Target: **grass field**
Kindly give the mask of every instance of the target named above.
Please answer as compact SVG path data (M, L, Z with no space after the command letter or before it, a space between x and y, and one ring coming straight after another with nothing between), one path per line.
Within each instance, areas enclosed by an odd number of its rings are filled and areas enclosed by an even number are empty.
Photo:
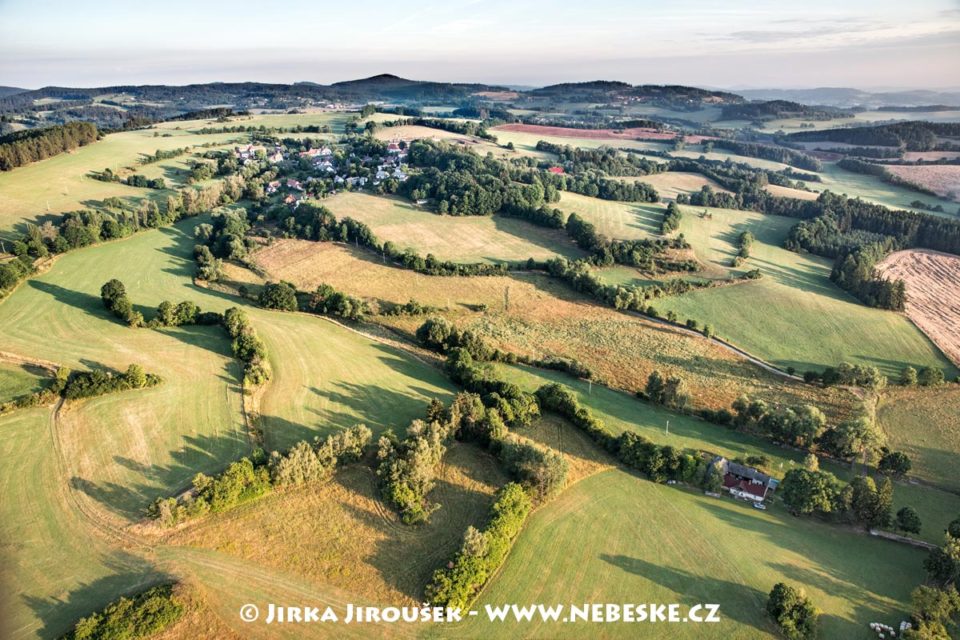
M248 116L231 116L228 122L219 122L209 119L182 121L174 121L157 124L154 128L166 131L194 131L205 128L218 128L236 126L263 126L267 128L292 128L298 126L306 127L312 125L320 126L329 125L333 133L328 134L314 133L304 133L300 135L318 138L336 136L344 132L344 125L357 113L342 111L322 111L318 110L299 114L252 114Z
M793 366L799 371L819 369L846 361L876 366L889 376L897 376L904 366L939 366L954 371L939 351L905 316L864 306L829 281L830 264L827 260L787 251L780 246L794 220L748 212L711 209L712 218L699 218L700 208L682 207L685 213L680 229L691 243L698 257L718 276L735 254L735 241L742 231L750 230L756 238L750 257L737 272L758 267L764 278L753 282L698 291L662 299L656 305L661 311L672 310L682 319L691 318L713 326L717 334L752 353L783 367Z
M0 549L0 580L5 586L0 601L4 614L0 620L0 634L5 638L58 638L78 618L102 607L118 595L157 578L158 572L132 554L111 548L85 528L85 522L74 511L68 473L59 457L50 408L35 408L0 417L0 453L5 461L0 470L0 538L5 542Z
M572 258L584 255L562 231L542 228L521 220L499 216L441 216L420 208L401 198L377 196L356 192L340 194L322 201L337 217L351 217L368 224L381 240L393 242L402 248L413 248L422 255L432 253L440 259L461 262L520 262L532 257L540 261L560 254Z
M595 304L570 291L566 286L541 276L529 275L475 278L429 277L384 265L365 250L335 244L283 240L255 254L255 261L275 279L286 279L309 291L324 282L342 291L365 298L381 309L413 299L439 309L460 326L476 328L500 347L538 357L557 355L582 360L603 379L619 388L640 389L654 368L683 375L703 406L726 407L741 393L759 394L770 399L785 397L797 401L825 395L810 386L787 384L704 339L689 336ZM377 320L412 335L423 317L385 316ZM231 267L231 278L249 281L245 273ZM833 399L833 390L825 394Z
M620 202L600 199L564 191L561 195L559 203L554 205L567 213L576 213L596 227L598 232L612 239L636 239L658 235L663 217L664 207L658 204Z
M170 137L154 137L154 130L148 129L111 134L96 142L67 153L0 174L0 234L9 235L12 230L22 231L22 223L44 221L51 215L82 208L92 202L115 196L133 204L146 197L164 197L168 192L131 187L122 184L97 181L86 174L94 170L100 171L108 167L114 170L129 166L138 169L137 160L144 154L210 142L225 143L245 134L229 134L195 135L182 131L169 130Z
M815 200L819 197L819 193L814 191L807 191L776 185L768 184L764 189L774 196L795 198L805 200Z
M240 301L192 285L192 230L197 218L171 228L146 232L125 240L75 251L58 259L49 271L29 281L0 304L0 323L4 350L80 368L99 366L124 368L134 361L165 380L156 388L121 393L66 404L56 428L57 446L63 455L55 477L50 470L54 453L47 413L43 414L41 435L29 430L19 441L8 437L6 444L21 447L7 456L16 463L4 467L3 503L21 509L32 503L21 477L42 473L51 490L96 521L120 528L142 517L144 508L155 498L183 489L197 472L215 473L250 449L241 418L238 367L230 355L228 342L217 328L184 328L159 331L127 328L108 315L98 298L101 284L114 276L123 280L134 303L148 314L162 300L192 300L207 310L221 310ZM422 412L427 398L447 392L448 387L437 389L439 373L358 336L351 351L350 334L318 318L250 310L254 325L261 331L273 358L276 378L283 385L292 378L287 367L306 366L284 349L302 352L302 345L284 339L285 333L307 335L314 345L325 344L354 359L355 369L341 361L316 369L323 373L310 381L325 394L303 409L326 407L335 412L352 410L373 425ZM127 554L120 561L84 542L84 528L65 525L59 536L73 536L68 543L50 542L5 547L11 565L29 567L52 558L40 573L19 578L13 597L21 599L15 623L27 630L46 625L55 630L43 637L59 635L75 618L101 606L141 579L144 569L131 579ZM294 405L298 384L292 381L287 388L294 397L274 396L278 417L291 416L284 404ZM35 504L51 509L56 506L47 495L37 495ZM304 428L287 422L286 436L303 432ZM371 383L385 380L394 384L372 392ZM307 351L319 360L329 360L329 352ZM30 528L29 521L11 520L16 527ZM26 455L27 448L37 447L44 455ZM69 557L51 556L51 549L61 549ZM54 512L48 517L61 523L66 517ZM93 561L77 554L89 548ZM19 412L2 420L18 420Z
M363 422L377 434L388 428L402 434L412 419L422 417L430 400L436 397L447 404L452 398L454 389L439 368L412 358L397 348L382 344L321 319L305 315L260 312L251 315L252 320L269 347L274 376L265 390L260 407L266 444L271 449L286 449L301 440L311 440Z
M909 204L914 201L920 201L930 206L939 204L946 208L946 217L955 217L956 203L925 194L903 187L886 183L876 176L851 172L841 168L834 162L823 162L823 169L820 173L823 182L807 184L809 188L819 191L827 189L834 193L846 194L851 197L859 197L867 201L893 208L920 211L912 208Z
M41 389L43 385L44 371L37 370L32 367L0 360L0 404L18 397L30 394Z
M424 588L434 570L443 565L460 544L467 525L482 526L494 492L507 481L494 456L472 445L454 443L445 454L435 487L429 498L441 506L424 526L403 526L396 514L380 500L375 473L367 466L352 466L339 472L333 481L284 491L221 516L210 518L170 537L170 544L204 548L239 557L252 564L276 569L308 580L325 588L341 589L360 599L391 605L413 605L422 601Z
M552 157L551 154L536 151L537 142L542 140L556 144L582 148L591 148L608 147L629 149L641 152L645 150L662 150L669 147L663 144L653 141L642 141L621 139L574 138L516 131L509 131L494 127L491 131L497 138L497 144L504 145L512 142L519 151L536 154L545 158Z
M727 191L714 181L700 174L695 173L667 171L662 173L645 176L620 178L622 180L630 182L643 182L654 187L662 199L676 199L678 194L687 194L700 191L703 186L710 186L714 191L721 192Z
M776 477L781 477L792 468L803 465L804 452L777 446L764 439L669 411L614 390L573 379L563 374L524 367L497 365L500 374L530 392L549 382L558 382L569 387L615 435L629 430L638 433L661 445L670 445L679 449L700 450L734 459L753 455L764 456L770 461L763 470ZM960 495L924 486L897 482L894 493L894 510L909 505L917 509L923 523L920 539L939 545L946 525L960 514ZM823 460L820 466L848 482L860 470L849 465ZM953 489L953 484L940 482L941 477L922 468L916 470L915 475L929 482L935 482L945 489ZM957 449L947 446L940 452L948 456ZM837 407L819 404L829 414ZM898 449L899 443L892 440L891 447ZM785 513L780 507L774 507L778 512Z
M960 385L952 385L938 389L888 389L882 397L877 414L879 423L886 433L892 449L903 451L909 455L913 464L913 473L954 491L960 491L960 478L957 473L957 460L960 455Z
M695 624L652 626L620 623L603 625L602 637L739 638L779 638L764 609L768 591L779 580L802 586L820 609L823 638L876 638L866 624L880 620L897 627L908 611L910 590L923 579L923 551L769 511L761 513L738 501L713 499L696 493L650 483L617 469L586 478L533 515L519 538L504 569L482 595L478 605L513 603L683 603L721 603L719 624L705 628ZM581 623L563 625L535 622L512 625L486 623L479 617L464 624L455 635L500 638L578 638L599 633L597 625Z
M676 157L697 159L703 156L708 160L721 161L731 160L733 162L744 163L757 168L774 171L779 171L789 167L786 164L769 160L740 155L721 149L706 154L699 145L693 145L681 151L672 151L671 155Z

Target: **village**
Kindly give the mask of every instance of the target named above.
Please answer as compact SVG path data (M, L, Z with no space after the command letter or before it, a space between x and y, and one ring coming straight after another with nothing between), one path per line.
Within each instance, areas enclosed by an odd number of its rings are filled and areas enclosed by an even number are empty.
M306 149L295 150L294 140L276 141L272 147L252 144L235 147L233 155L240 164L247 167L264 161L276 166L276 177L265 185L266 194L278 196L284 204L296 209L302 201L334 195L339 191L369 188L378 193L393 193L398 185L408 179L407 155L407 142L402 140L394 140L382 145L366 142L367 153L360 154L352 150L346 154L325 144L314 146L307 140ZM383 153L377 153L373 147L383 146Z

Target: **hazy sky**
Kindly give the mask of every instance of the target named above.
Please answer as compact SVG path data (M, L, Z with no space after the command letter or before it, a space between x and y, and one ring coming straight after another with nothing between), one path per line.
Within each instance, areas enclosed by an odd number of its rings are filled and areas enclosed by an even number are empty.
M846 86L862 88L960 88L960 0L807 0L787 3L756 0L579 0L575 2L506 0L285 1L164 0L160 2L51 0L0 0L0 84L25 87L164 83L173 84L214 81L328 82L386 73L421 79L538 85L562 81L616 79L634 83L674 83L728 88Z

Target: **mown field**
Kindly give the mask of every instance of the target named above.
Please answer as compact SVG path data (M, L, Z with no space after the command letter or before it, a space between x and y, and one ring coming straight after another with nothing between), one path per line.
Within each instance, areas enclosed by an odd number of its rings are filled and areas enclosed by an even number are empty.
M713 272L720 274L737 252L735 244L741 232L749 230L756 238L750 257L736 272L757 268L764 276L758 281L697 291L656 301L660 311L673 310L681 319L690 318L712 325L718 335L744 349L782 367L793 367L800 371L823 368L847 361L876 366L889 376L896 377L904 366L939 366L952 373L953 368L935 346L905 316L864 306L829 281L830 262L818 257L791 252L780 247L794 220L748 212L710 209L713 218L700 218L702 208L682 207L685 213L680 229L692 244L697 255Z
M943 388L933 389L887 389L880 402L877 413L879 424L883 427L892 448L906 452L913 462L913 473L954 491L960 490L960 478L957 473L957 459L960 454L960 385L952 385Z
M460 262L520 262L532 257L540 261L560 254L574 259L583 255L563 231L542 228L522 220L497 216L443 216L435 214L398 197L376 196L358 192L346 192L324 200L323 204L339 217L351 217L367 224L382 241L391 241L402 248L413 248L422 255L433 253L438 259Z
M0 360L0 404L18 397L32 393L41 389L43 385L44 372L29 366Z
M661 204L637 203L630 203L598 199L570 192L562 192L559 201L555 206L568 214L575 213L594 225L598 232L611 239L638 239L658 235L663 218L664 208ZM642 181L648 181L645 176Z
M597 474L576 484L531 517L502 572L481 596L479 606L517 603L578 604L598 602L629 603L721 603L719 625L675 624L555 624L532 622L510 625L485 623L479 616L466 622L456 635L501 638L578 638L599 633L604 637L737 638L779 638L764 609L768 590L779 580L802 586L822 611L821 626L824 638L872 638L867 623L880 620L896 627L906 616L910 591L923 577L923 551L773 512L760 512L741 503L650 483L618 469Z
M121 553L121 561L85 542L86 529L120 529L143 517L144 510L156 497L170 495L187 487L196 472L214 473L251 450L241 417L239 371L223 334L217 328L131 329L118 323L102 307L98 292L103 281L122 278L135 305L147 314L162 300L192 300L205 309L221 310L240 301L191 284L194 218L167 229L146 232L122 241L75 251L58 259L49 271L27 282L0 304L4 350L80 368L101 367L123 368L134 362L165 379L159 387L67 403L54 429L45 410L38 427L23 426L23 438L4 441L21 448L7 456L16 463L4 467L3 503L21 509L32 503L45 509L61 509L48 495L33 494L22 478L42 474L59 501L84 516L69 527L58 510L48 516L64 528L57 534L70 542L43 541L3 549L12 566L29 567L45 562L34 578L24 573L12 593L20 607L14 619L25 638L39 627L53 629L42 637L58 637L77 617L101 606L154 572ZM329 361L329 352L337 350L356 367L335 359L310 380L311 403L296 411L328 410L325 419L345 411L375 427L399 417L419 415L432 396L450 397L436 370L317 318L251 310L252 321L262 333L275 364L276 380L295 397L304 382L286 368L304 366L302 345L287 340L285 335L306 335L316 345L328 345L328 353L310 352L319 360ZM288 443L322 421L312 416L281 432ZM276 419L291 415L278 397ZM11 526L30 529L29 520L10 519ZM66 557L50 554L50 549L61 549ZM2 420L17 420L22 414L16 413ZM43 454L25 454L34 447ZM128 566L140 567L134 576Z
M78 618L102 607L119 594L134 590L160 578L160 572L129 552L112 548L89 529L89 524L76 510L70 472L66 468L50 408L36 408L0 417L0 453L5 461L0 470L0 538L5 542L0 549L0 581L5 586L0 601L4 614L0 620L0 633L6 638L57 638Z
M107 135L101 140L67 153L0 174L0 234L10 235L12 231L22 231L23 222L43 222L52 215L78 209L108 197L118 197L133 204L147 197L165 197L168 192L132 187L117 183L105 183L87 176L92 171L101 171L108 167L115 171L124 167L132 167L140 172L138 161L143 154L153 153L157 150L168 150L210 142L226 143L244 134L225 134L197 135L171 129L168 137L162 136L155 137L152 129L130 131Z
M270 349L270 358L275 374L263 394L260 404L261 421L267 448L284 450L299 441L322 437L363 422L377 434L389 428L402 434L412 419L421 417L431 399L437 398L448 404L455 389L437 366L413 358L399 349L370 339L327 321L306 315L261 312L250 315Z

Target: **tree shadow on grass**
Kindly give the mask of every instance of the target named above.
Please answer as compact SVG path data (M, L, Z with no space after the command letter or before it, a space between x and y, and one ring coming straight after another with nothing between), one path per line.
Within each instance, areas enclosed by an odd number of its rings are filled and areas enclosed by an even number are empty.
M37 635L44 640L53 640L66 634L80 618L100 610L112 601L123 595L131 596L157 584L175 581L173 576L160 572L140 557L117 550L103 559L103 563L111 575L81 583L64 594L49 596L24 593L20 596L21 601L32 610L43 626L36 631Z
M741 624L769 633L775 633L774 625L766 618L765 607L767 595L752 587L742 584L700 574L696 574L680 569L652 563L639 558L616 554L605 554L600 554L599 559L630 574L636 575L675 593L677 602L688 607L699 603L720 604L719 616L723 619L732 619Z
M229 435L215 436L183 436L182 447L169 453L173 461L167 464L147 464L117 453L112 459L115 464L131 472L137 478L116 482L112 481L100 482L77 476L70 478L71 488L82 492L116 514L131 521L144 517L146 508L158 498L175 495L189 488L193 477L200 472L211 474L219 473L231 463L249 453L249 441L239 428Z
M784 563L769 563L770 567L791 579L841 597L864 611L854 616L862 623L874 621L882 610L876 607L877 603L901 595L905 600L911 587L922 580L922 560L925 555L923 550L902 546L895 542L867 537L862 533L827 522L793 517L778 508L761 516L745 506L729 502L703 501L699 505L716 518L726 523L736 531L751 532L767 539L783 549L794 550L806 559L809 566ZM892 565L885 583L878 584L876 578L878 566L898 562L902 566ZM904 594L890 593L897 588L904 588ZM908 577L911 571L917 574L913 580ZM821 567L817 571L809 567Z
M364 560L377 570L384 582L415 601L422 601L425 588L435 570L446 565L460 547L467 527L471 525L481 527L485 524L493 496L453 483L440 478L427 498L441 505L431 516L429 522L416 525L403 525L392 505L381 502L381 509L365 509L352 504L342 505L350 515L377 532L370 551ZM382 500L373 480L356 475L342 477L341 482L349 489L378 501Z

